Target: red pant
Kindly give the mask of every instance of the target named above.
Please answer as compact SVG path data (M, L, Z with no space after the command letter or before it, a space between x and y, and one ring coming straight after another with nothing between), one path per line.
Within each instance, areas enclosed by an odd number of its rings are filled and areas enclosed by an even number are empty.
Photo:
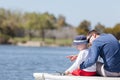
M96 74L96 72L88 72L83 70L77 69L73 71L72 74L72 75L77 76L95 76Z

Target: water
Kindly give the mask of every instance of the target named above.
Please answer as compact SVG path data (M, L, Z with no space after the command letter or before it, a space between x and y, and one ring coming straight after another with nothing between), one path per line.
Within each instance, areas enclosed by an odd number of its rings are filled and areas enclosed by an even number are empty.
M57 71L63 71L67 69L72 63L66 58L67 55L74 54L78 52L76 49L68 47L22 47L6 45L1 45L0 48L0 80L34 80L34 79L32 74L36 72L40 72L55 73Z

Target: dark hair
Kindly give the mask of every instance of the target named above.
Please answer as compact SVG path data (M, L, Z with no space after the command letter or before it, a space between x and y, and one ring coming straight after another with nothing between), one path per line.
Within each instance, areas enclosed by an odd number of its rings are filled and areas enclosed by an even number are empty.
M90 43L90 39L92 36L92 34L100 35L100 33L99 32L95 30L92 30L87 33L88 39L87 37L87 42Z
M99 32L95 30L92 30L88 32L87 35L88 36L94 34L100 35L100 33Z

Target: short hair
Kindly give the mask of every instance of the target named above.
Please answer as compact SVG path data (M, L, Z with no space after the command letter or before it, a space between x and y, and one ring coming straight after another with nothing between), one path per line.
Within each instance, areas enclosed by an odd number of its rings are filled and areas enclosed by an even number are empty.
M92 30L88 32L87 35L88 36L93 34L100 35L100 33L99 32L95 30Z

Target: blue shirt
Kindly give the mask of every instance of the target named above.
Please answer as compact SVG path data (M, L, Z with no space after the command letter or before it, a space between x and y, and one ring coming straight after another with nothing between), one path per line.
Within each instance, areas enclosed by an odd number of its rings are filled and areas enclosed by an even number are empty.
M120 44L116 38L111 34L101 34L100 37L96 38L93 42L91 47L89 49L89 54L87 59L81 64L80 63L80 68L83 69L88 67L94 64L98 60L98 56L101 56L102 57L104 62L104 66L105 70L112 72L120 72Z

